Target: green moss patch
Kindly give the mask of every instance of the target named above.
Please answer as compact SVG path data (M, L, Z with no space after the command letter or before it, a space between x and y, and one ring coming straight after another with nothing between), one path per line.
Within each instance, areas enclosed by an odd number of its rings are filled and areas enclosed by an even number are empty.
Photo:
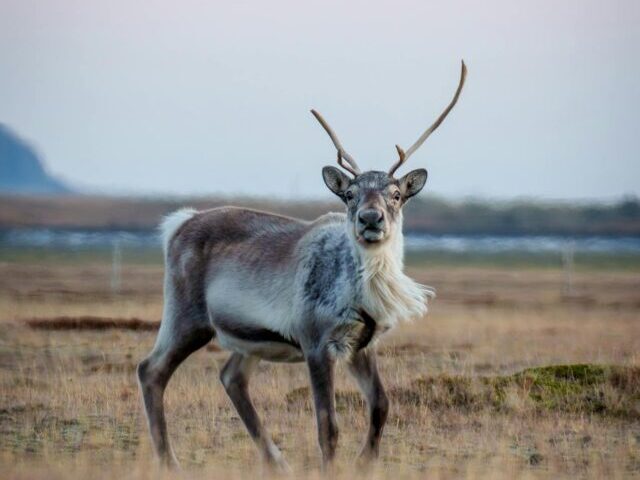
M527 369L513 376L510 380L516 382L539 408L557 410L593 413L605 412L607 408L606 401L607 380L612 367L606 367L595 365L580 364L576 365L562 365Z
M493 409L499 411L515 410L544 412L549 411L559 411L580 414L598 414L640 419L640 368L582 364L530 368L514 374L505 376L481 377L446 376L425 377L414 380L409 388L392 389L392 397L403 403L414 403L428 406L435 409L446 408L455 408L468 410Z
M406 406L425 406L433 410L455 409L463 411L478 411L488 409L496 412L533 413L560 412L576 414L592 414L640 420L640 367L628 367L585 364L575 364L529 368L511 375L478 377L441 375L416 378L408 387L389 388L388 394L393 402ZM339 412L363 407L363 400L357 391L340 391L336 391L336 405ZM290 408L312 409L311 395L308 386L290 391L286 396L286 402Z

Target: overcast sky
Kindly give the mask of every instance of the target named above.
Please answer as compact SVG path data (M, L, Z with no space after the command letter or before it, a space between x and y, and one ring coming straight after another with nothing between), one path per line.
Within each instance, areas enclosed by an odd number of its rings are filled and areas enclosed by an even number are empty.
M37 146L52 171L71 182L90 188L123 193L230 194L329 197L320 175L321 167L336 160L331 141L309 113L311 106L322 112L363 169L387 169L396 159L394 143L408 147L449 102L457 84L461 57L469 67L468 83L455 110L401 171L424 166L430 173L428 191L453 198L475 195L497 198L520 196L560 199L611 199L640 192L640 1L583 0L450 2L406 1L170 1L2 0L0 7L0 120Z

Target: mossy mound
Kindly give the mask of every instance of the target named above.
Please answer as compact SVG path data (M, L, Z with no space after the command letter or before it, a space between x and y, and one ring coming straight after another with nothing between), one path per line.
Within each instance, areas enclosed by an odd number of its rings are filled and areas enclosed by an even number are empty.
M560 365L527 369L512 376L509 380L516 382L540 408L555 410L574 410L578 412L602 412L606 410L605 399L605 392L607 385L607 380L612 368L596 365L579 364L575 365Z
M530 368L514 374L505 376L483 377L442 376L421 378L413 381L409 389L395 389L392 394L401 402L425 404L432 408L458 408L472 410L489 408L499 411L560 411L578 414L599 414L640 419L640 368L582 364Z
M413 380L409 387L399 387L388 389L392 401L405 406L426 406L432 410L455 409L465 411L477 411L488 409L498 412L530 413L561 412L576 414L594 414L619 417L629 419L640 419L640 367L628 367L585 364L576 364L530 368L511 375L484 377L456 376L443 375L424 377ZM356 391L337 391L336 396L336 405L339 412L363 407L363 399ZM290 391L285 398L290 408L312 409L310 392L307 386Z

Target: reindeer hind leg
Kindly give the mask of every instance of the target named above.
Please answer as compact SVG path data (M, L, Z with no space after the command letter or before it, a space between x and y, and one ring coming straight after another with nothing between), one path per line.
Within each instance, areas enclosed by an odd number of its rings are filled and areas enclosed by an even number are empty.
M162 464L169 467L177 467L178 465L168 437L163 398L165 389L171 377L180 364L191 354L208 343L214 337L215 332L205 316L194 314L193 309L184 309L178 314L165 307L165 312L156 343L151 353L138 365L137 372L138 379L143 398L148 425L155 451L159 457Z

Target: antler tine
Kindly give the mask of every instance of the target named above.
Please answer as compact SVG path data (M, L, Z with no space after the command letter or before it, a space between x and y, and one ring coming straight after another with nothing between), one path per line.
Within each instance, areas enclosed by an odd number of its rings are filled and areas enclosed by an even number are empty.
M393 165L389 171L389 175L393 175L395 172L424 142L440 125L450 112L457 102L464 85L467 73L467 69L463 60L461 63L461 74L459 84L452 100L449 104L436 120L418 139L406 152L396 144L396 146L399 156L399 160Z
M310 111L319 122L330 137L337 150L337 161L340 166L355 176L359 175L361 171L355 160L343 148L336 134L321 115L320 113L313 109ZM344 164L346 160L347 164Z

